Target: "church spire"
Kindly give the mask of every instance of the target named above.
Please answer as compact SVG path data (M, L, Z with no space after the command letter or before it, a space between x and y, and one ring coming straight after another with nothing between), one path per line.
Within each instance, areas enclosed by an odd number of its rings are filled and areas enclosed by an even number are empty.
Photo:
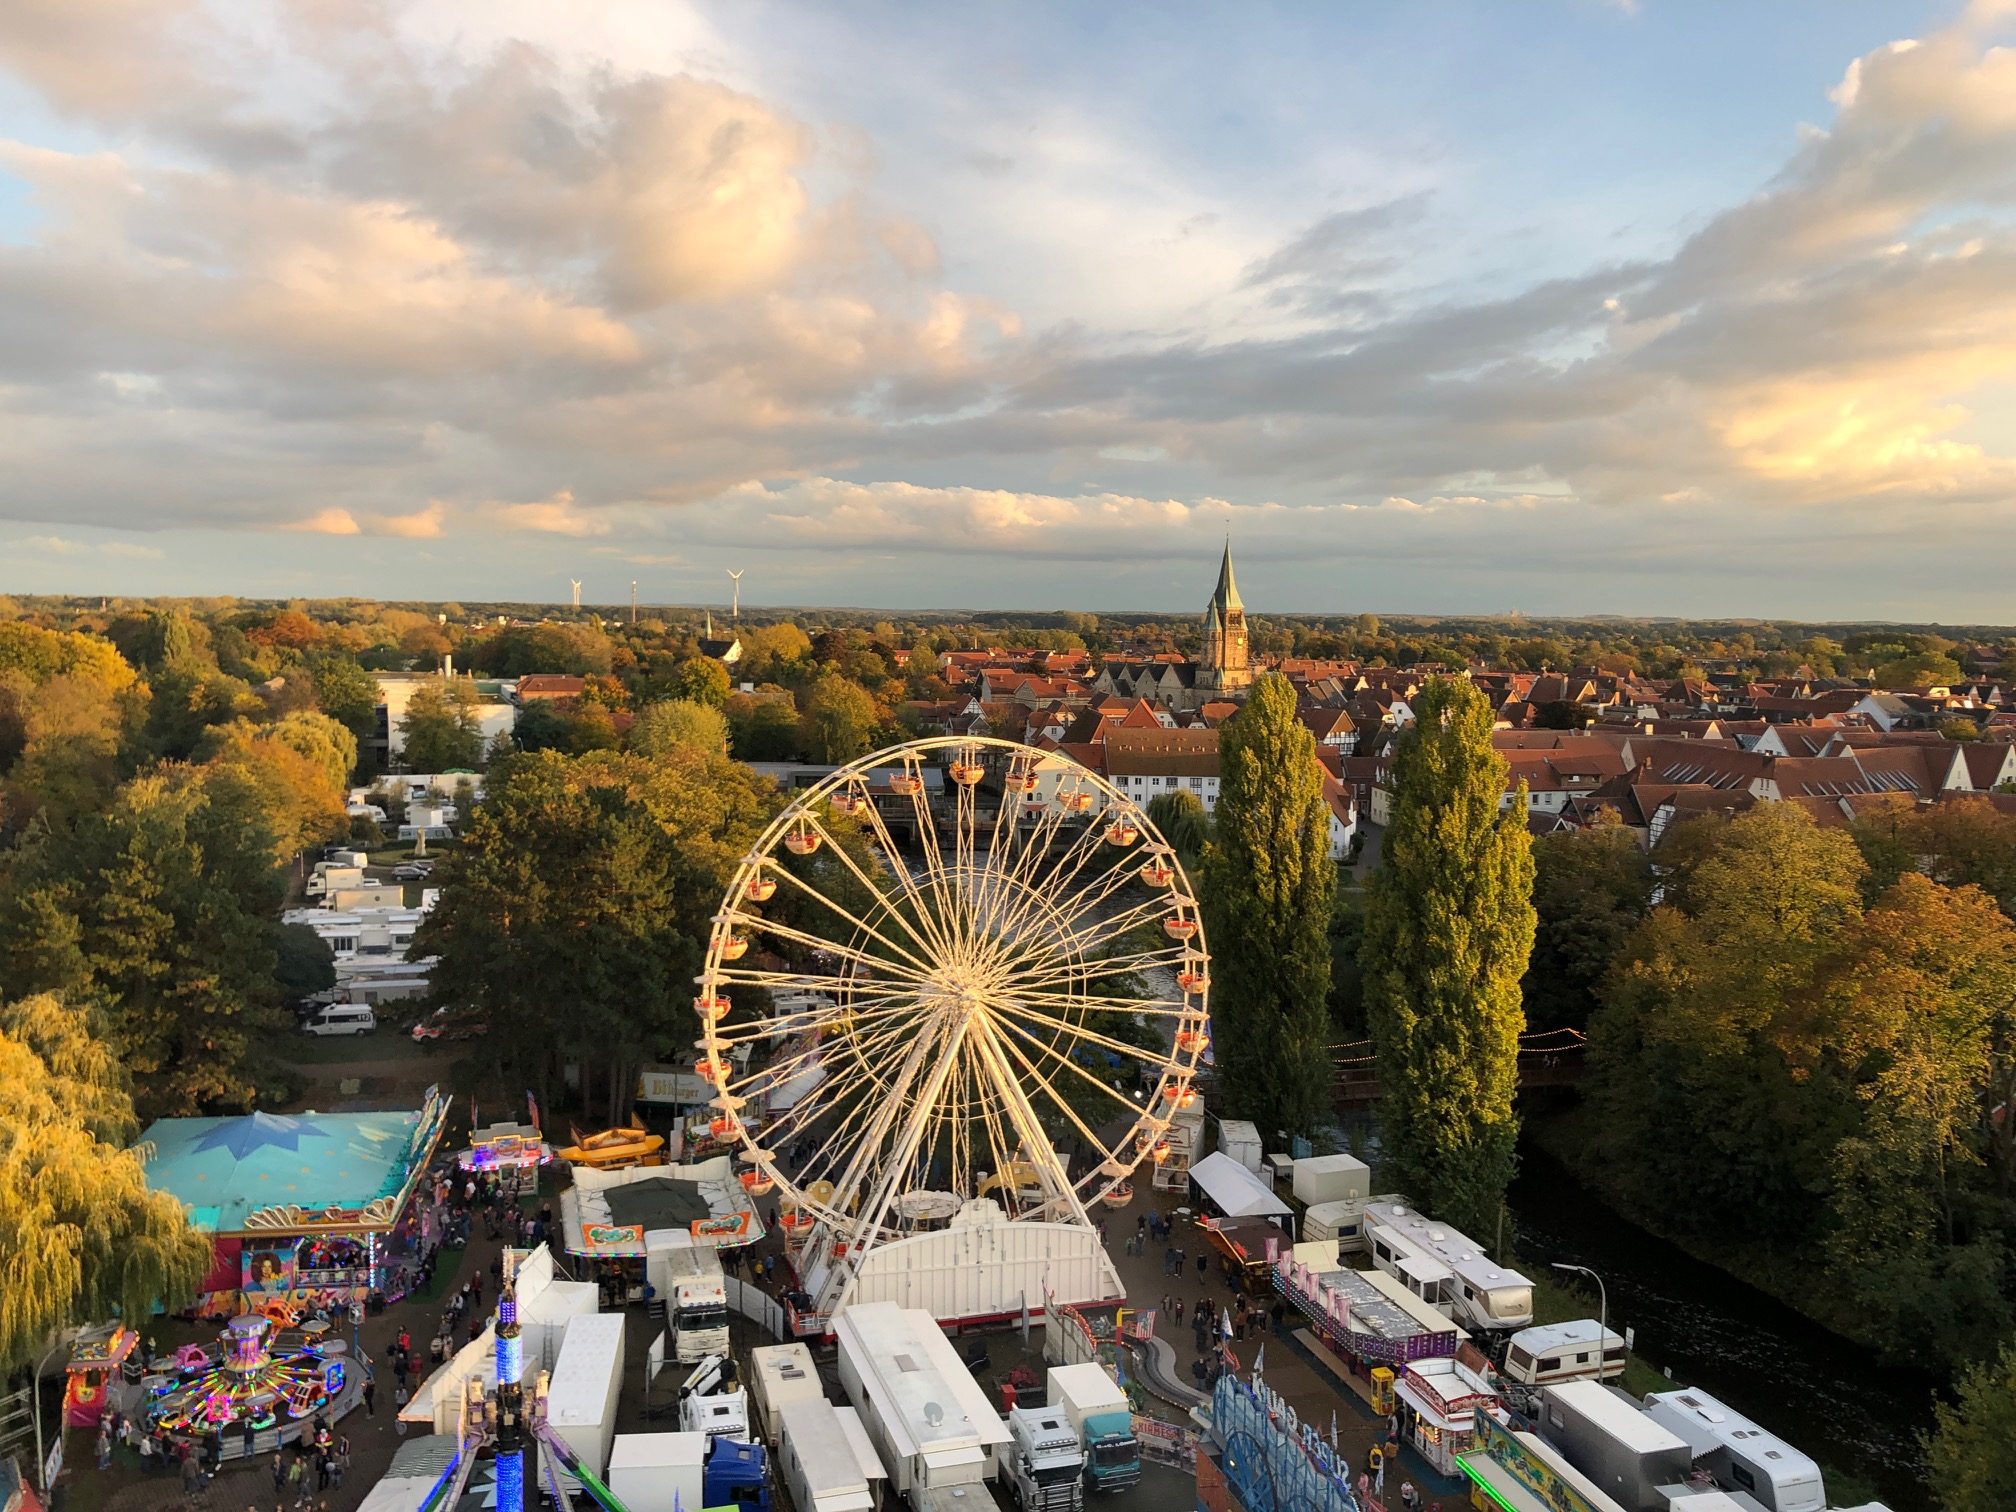
M1220 573L1212 605L1222 616L1233 610L1244 610L1236 587L1228 535L1223 554Z

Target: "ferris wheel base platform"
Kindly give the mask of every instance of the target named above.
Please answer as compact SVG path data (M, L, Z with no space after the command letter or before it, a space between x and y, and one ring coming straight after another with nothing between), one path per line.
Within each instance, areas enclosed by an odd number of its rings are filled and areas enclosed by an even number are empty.
M1043 1317L1047 1299L1060 1306L1095 1307L1123 1304L1126 1291L1095 1229L1077 1223L1013 1221L996 1204L985 1199L968 1203L947 1228L883 1242L861 1258L858 1268L847 1265L817 1267L806 1276L807 1290L821 1300L821 1331L831 1333L831 1317L846 1306L882 1300L927 1311L950 1332Z

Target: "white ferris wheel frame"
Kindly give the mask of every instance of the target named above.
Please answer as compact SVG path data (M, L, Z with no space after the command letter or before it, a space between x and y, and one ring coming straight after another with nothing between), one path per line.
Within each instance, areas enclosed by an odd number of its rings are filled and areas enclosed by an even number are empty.
M700 1078L714 1090L715 1129L736 1146L756 1190L774 1190L830 1255L857 1263L870 1248L905 1233L899 1197L917 1189L945 1140L949 1181L961 1201L977 1196L981 1171L1007 1178L1002 1203L1016 1219L1089 1224L1088 1207L1113 1197L1143 1160L1163 1158L1174 1113L1194 1098L1193 1082L1208 1044L1208 951L1198 902L1174 850L1132 800L1099 775L1062 757L1003 739L946 736L915 740L866 755L792 796L737 868L714 922L698 987ZM781 858L806 839L830 852L872 902L858 914L820 891ZM1125 1012L1167 1024L1169 1045L1159 1052L1110 1038L1082 1022L1086 1012ZM821 952L840 961L841 975L736 964L764 939ZM1086 995L1073 984L1168 966L1177 997ZM767 918L760 906L789 886L830 915L836 939ZM873 796L876 774L895 798L910 798L921 868L901 853ZM1071 1055L1086 1046L1135 1063L1146 1098L1117 1089ZM1094 1157L1091 1171L1073 1181L1042 1120L1057 1113ZM880 870L865 870L834 838L835 803L858 818ZM1114 1106L1090 1121L1052 1083L1067 1076ZM923 771L943 758L950 834L942 834ZM820 1066L825 1074L811 1090L773 1116L766 1097ZM1088 954L1151 925L1170 943L1116 954ZM754 1014L733 996L757 987L772 993L772 1011ZM992 760L1001 793L991 804L973 775ZM790 1171L785 1146L816 1137L817 1149ZM778 997L824 998L825 1003L779 1012ZM982 851L975 830L991 806L993 827ZM787 1041L761 1066L755 1050ZM834 1176L801 1182L802 1173L825 1169ZM1128 859L1095 867L1119 849Z

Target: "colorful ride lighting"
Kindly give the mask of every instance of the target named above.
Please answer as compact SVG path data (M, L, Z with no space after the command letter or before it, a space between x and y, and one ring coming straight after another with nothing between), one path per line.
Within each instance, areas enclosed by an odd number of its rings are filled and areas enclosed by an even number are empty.
M1140 879L1150 887L1158 889L1165 888L1171 885L1175 877L1174 869L1157 857L1141 867L1138 872Z
M922 793L924 784L921 777L911 773L900 773L891 777L890 784L891 790L902 796L913 797Z
M1140 837L1139 827L1126 820L1122 819L1115 821L1107 826L1104 836L1106 842L1120 848L1132 847Z
M1180 916L1175 916L1164 921L1164 931L1172 940L1187 941L1195 937L1199 928L1196 919Z
M694 1011L704 1022L717 1023L727 1015L731 1007L730 1000L723 996L712 994L697 996L693 1001Z
M964 787L971 787L977 784L984 774L984 767L977 762L955 761L949 766L949 774L954 783Z
M791 854L803 857L811 855L819 849L823 838L819 833L809 827L801 826L792 830L785 835L783 844Z
M759 904L768 902L776 893L778 884L775 879L758 874L750 879L745 889L745 895L751 901Z

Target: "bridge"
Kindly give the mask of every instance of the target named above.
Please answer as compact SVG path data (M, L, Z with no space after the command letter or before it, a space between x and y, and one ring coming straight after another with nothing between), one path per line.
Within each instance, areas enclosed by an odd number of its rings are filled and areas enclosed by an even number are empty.
M1574 1086L1580 1082L1585 1072L1587 1039L1580 1031L1569 1028L1533 1032L1520 1037L1518 1052L1518 1084L1521 1091ZM1372 1042L1364 1040L1330 1047L1336 1072L1333 1091L1335 1106L1341 1111L1356 1110L1377 1102L1381 1094Z

